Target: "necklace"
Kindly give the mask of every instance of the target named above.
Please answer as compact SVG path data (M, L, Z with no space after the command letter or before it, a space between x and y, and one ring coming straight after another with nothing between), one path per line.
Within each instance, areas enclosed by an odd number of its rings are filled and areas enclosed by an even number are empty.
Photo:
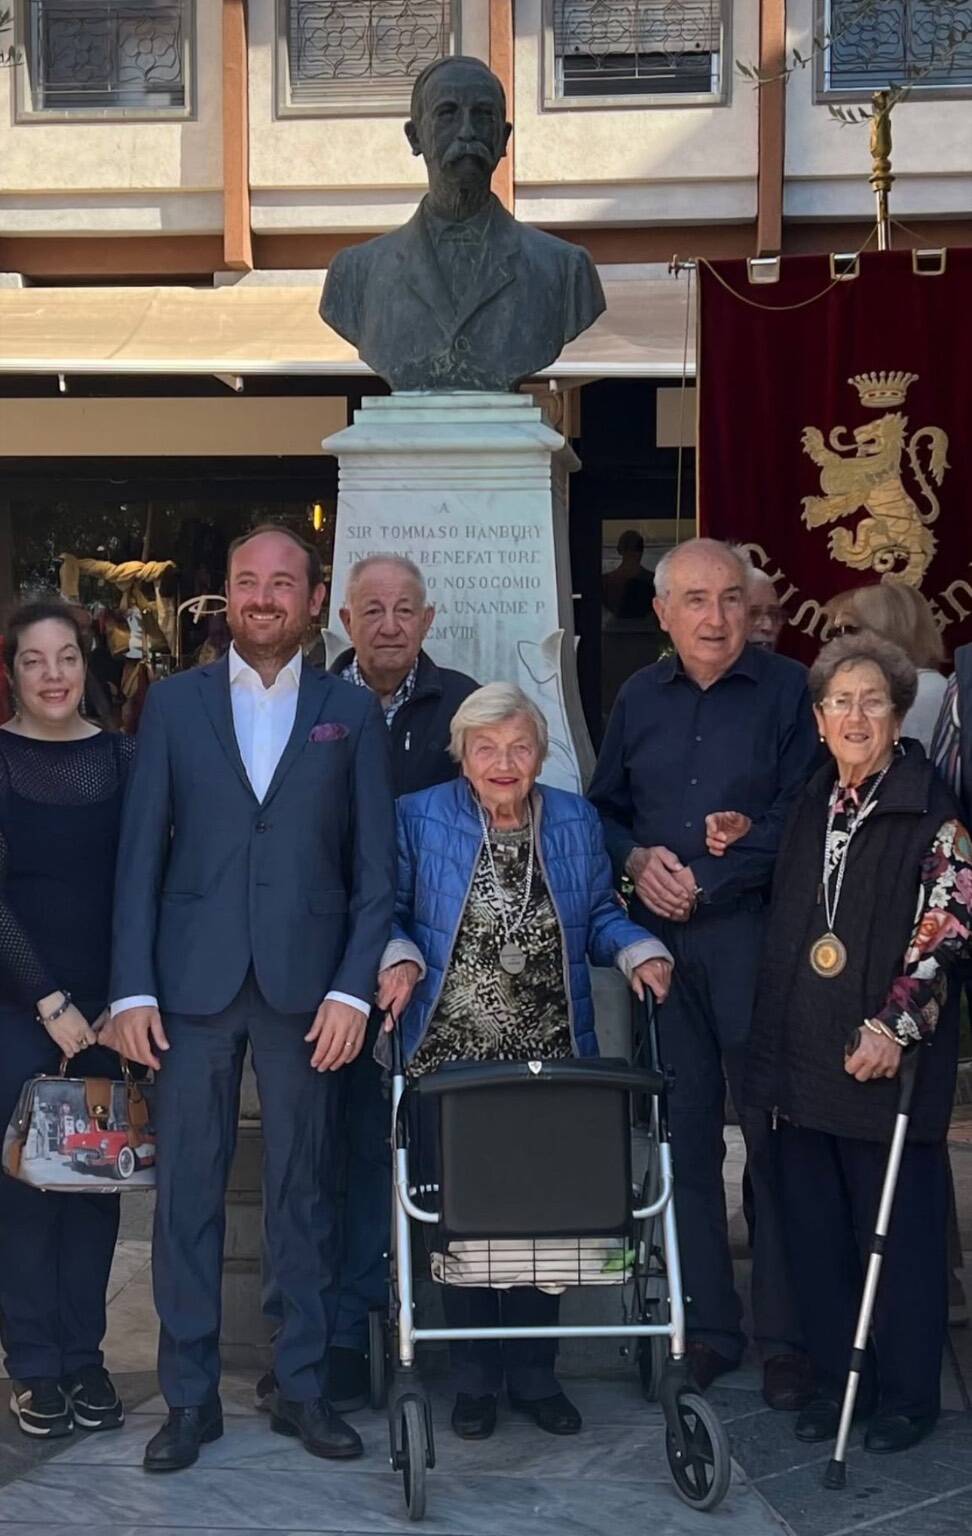
M825 979L831 979L841 974L847 964L847 949L835 932L836 916L846 870L850 846L854 836L862 824L866 810L874 799L890 767L890 762L880 773L864 798L838 858L833 896L831 901L831 870L833 847L833 832L840 787L839 780L834 786L830 798L824 850L821 888L828 930L811 945L809 956L810 964L815 973Z
M528 803L529 844L525 887L516 919L511 922L505 894L499 880L490 840L488 827L482 806L477 801L477 806L494 893L497 899L504 936L504 941L499 950L499 964L508 975L519 975L526 968L526 953L514 939L525 919L532 888L535 842L532 806Z

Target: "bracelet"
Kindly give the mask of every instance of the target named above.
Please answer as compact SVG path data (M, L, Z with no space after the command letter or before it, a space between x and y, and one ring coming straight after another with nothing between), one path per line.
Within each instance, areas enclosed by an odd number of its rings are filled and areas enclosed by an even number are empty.
M45 1026L58 1020L68 1011L72 1004L72 997L70 993L66 991L62 991L63 1001L59 1007L46 1016L37 1011L37 1019Z
M883 1036L895 1044L902 1048L902 1043L888 1026L881 1021L870 1019L865 1019L864 1023L864 1027L872 1033Z

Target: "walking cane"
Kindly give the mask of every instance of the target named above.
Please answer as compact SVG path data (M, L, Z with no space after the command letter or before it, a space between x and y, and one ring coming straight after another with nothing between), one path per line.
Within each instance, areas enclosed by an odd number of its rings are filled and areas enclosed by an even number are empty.
M829 1489L843 1489L846 1484L846 1454L862 1371L865 1361L873 1312L911 1109L919 1058L919 1048L903 1053L899 1070L899 1098L893 1135L884 1178L877 1220L868 1263L834 1455L824 1473L824 1486ZM860 1039L860 1031L856 1031L846 1051L847 1056L854 1054Z

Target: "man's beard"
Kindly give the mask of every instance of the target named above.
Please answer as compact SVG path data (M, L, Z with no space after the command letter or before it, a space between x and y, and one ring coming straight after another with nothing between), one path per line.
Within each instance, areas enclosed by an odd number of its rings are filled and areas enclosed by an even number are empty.
M485 205L489 197L492 172L488 162L477 157L470 157L470 163L474 163L476 168L475 174L458 174L453 167L464 162L460 159L453 159L452 165L441 168L433 186L430 190L430 200L436 213L445 218L461 221L471 217Z
M287 621L287 615L277 610L270 610L284 620L284 624L271 635L263 637L253 631L246 623L248 611L244 610L240 617L228 616L228 624L237 650L244 660L258 660L265 663L278 659L284 662L290 659L301 645L305 627L303 622ZM269 610L256 610L262 612Z

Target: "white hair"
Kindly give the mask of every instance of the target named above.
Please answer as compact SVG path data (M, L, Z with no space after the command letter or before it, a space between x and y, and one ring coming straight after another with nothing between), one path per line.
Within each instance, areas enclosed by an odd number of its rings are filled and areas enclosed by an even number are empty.
M515 684L504 682L494 682L478 688L464 700L452 718L450 730L450 754L455 762L460 763L464 755L466 738L468 731L501 723L522 714L529 719L535 731L540 761L545 761L549 746L549 733L545 716L535 703Z
M729 561L737 566L743 585L748 587L751 563L738 547L712 538L701 537L691 539L677 545L662 556L655 569L655 588L657 597L666 598L670 595L672 572L678 561L684 557L693 554L705 555Z
M738 558L745 569L747 584L751 590L759 581L767 582L775 594L775 582L768 572L756 564L753 559L749 548L743 545L733 543L727 546Z
M364 574L370 569L379 565L390 565L398 568L410 577L417 587L423 604L427 602L426 583L422 572L416 563L407 557L394 552L377 552L369 555L354 563L347 577L344 594L344 603L349 604L356 588Z

